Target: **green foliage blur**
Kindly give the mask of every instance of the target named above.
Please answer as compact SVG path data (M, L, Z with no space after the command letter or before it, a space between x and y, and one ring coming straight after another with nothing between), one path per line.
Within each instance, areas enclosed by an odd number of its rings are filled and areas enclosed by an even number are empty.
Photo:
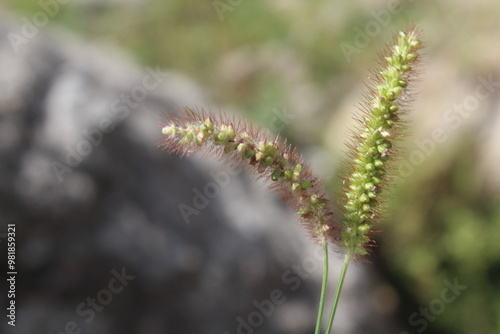
M342 146L348 132L343 129L342 112L358 105L362 86L384 45L389 41L393 32L415 22L422 28L427 44L421 91L409 126L424 137L429 123L439 122L439 115L455 101L463 98L461 87L471 84L470 93L478 75L487 75L500 69L499 29L500 5L499 1L482 1L478 4L468 1L372 1L282 0L270 1L256 0L228 1L163 0L103 1L69 1L51 20L51 24L75 31L84 38L98 43L116 45L141 63L187 74L205 89L217 104L236 108L258 124L269 124L272 109L289 109L294 118L280 132L299 146L319 146L336 160L342 157ZM434 150L426 156L390 195L389 207L379 234L380 245L375 252L386 266L400 300L399 314L405 330L417 333L500 333L500 189L488 187L490 180L478 164L484 128L500 112L498 104L482 122L466 119L443 145L436 144ZM6 0L6 6L21 16L29 17L41 9L37 1ZM468 287L451 302L438 309L445 282L456 281ZM349 53L345 44L354 45L360 31L376 25L380 28L357 52ZM399 3L398 12L387 17L378 16L392 4ZM430 308L431 315L424 328L422 322L421 307ZM417 150L409 130L410 137L405 144L409 153ZM488 106L483 102L474 112L478 114ZM331 180L332 190L339 186L334 176ZM336 175L337 165L326 166Z

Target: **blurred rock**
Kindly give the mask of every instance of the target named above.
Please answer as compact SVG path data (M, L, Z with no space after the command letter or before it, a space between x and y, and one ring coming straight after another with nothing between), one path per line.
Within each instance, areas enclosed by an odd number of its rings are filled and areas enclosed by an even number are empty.
M253 300L267 300L274 289L289 290L283 298L295 301L304 313L286 333L300 333L312 326L317 295L317 279L305 280L297 291L291 291L281 277L294 264L300 264L305 239L293 215L279 205L276 197L241 174L230 179L230 184L197 215L190 216L190 225L184 222L178 206L182 203L192 206L196 188L202 191L210 181L209 172L223 170L219 163L198 158L181 160L160 150L155 144L161 139L159 122L164 112L178 112L182 106L210 106L210 102L193 82L182 75L152 67L138 68L109 47L86 45L65 34L55 32L49 38L43 30L14 50L9 39L22 28L3 19L0 28L0 156L0 212L2 224L15 223L17 228L17 324L15 333L59 333L77 326L85 333L236 333L239 315L245 318L256 309ZM255 318L261 333L284 333L285 324L277 318ZM116 273L131 278L123 288L115 281L109 285ZM92 306L87 298L95 298L96 305Z

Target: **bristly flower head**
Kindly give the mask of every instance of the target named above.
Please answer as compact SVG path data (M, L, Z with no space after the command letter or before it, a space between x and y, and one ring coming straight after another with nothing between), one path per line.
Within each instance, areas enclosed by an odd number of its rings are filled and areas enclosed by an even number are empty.
M161 132L168 137L160 144L165 148L182 156L198 151L217 154L232 161L237 161L249 166L251 170L269 182L271 188L281 191L284 195L284 200L294 208L310 232L312 237L322 243L338 240L339 225L334 220L330 201L326 196L318 179L313 176L308 165L305 165L297 150L278 138L270 139L268 134L253 127L247 122L238 122L234 119L204 111L197 111L186 109L182 118L173 118L167 121Z
M283 192L285 201L295 209L314 239L323 244L333 242L345 249L348 255L356 257L367 253L367 247L372 244L373 226L379 216L381 190L387 182L388 160L397 152L393 147L393 142L401 127L399 118L410 100L409 85L415 77L414 65L420 58L419 51L421 44L419 40L419 33L414 27L394 37L394 42L388 49L387 55L382 59L380 69L375 72L375 85L368 91L364 112L358 120L361 126L351 145L349 168L351 173L344 178L345 189L342 202L343 220L333 214L330 201L325 194L318 179L312 176L309 166L304 164L296 149L278 138L270 139L268 134L254 128L247 122L238 122L234 119L204 111L195 111L187 108L182 118L169 118L161 131L167 138L160 144L165 148L182 156L199 151L219 155L229 160L241 162L270 183L270 187Z
M344 217L340 240L343 247L354 256L367 254L367 247L373 243L372 236L375 231L371 228L379 214L380 202L380 195L383 185L387 182L388 160L396 151L393 147L393 141L401 127L399 117L409 102L410 96L408 86L415 77L414 63L419 59L419 50L421 46L419 39L419 33L414 27L395 36L394 42L389 48L386 56L382 59L379 70L375 72L375 85L368 91L364 111L358 120L361 125L350 147L350 156L351 160L348 164L351 172L344 180L345 185L343 207Z

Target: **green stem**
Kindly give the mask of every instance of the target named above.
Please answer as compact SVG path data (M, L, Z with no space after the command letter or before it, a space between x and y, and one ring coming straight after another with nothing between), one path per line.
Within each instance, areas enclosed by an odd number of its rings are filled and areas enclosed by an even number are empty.
M330 334L338 303L343 284L346 274L349 263L351 259L352 255L349 251L345 255L338 283L336 290L334 299L330 315L327 329L325 333L326 334Z
M328 274L329 269L328 250L328 242L325 240L323 244L324 258L323 275L321 291L317 320L315 334L320 334L322 319L325 301L325 297L327 288Z

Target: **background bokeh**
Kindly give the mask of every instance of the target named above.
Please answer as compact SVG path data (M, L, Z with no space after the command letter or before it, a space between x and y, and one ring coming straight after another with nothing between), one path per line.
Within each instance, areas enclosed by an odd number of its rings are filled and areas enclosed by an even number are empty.
M500 2L491 0L474 1L337 1L261 0L219 1L169 0L91 1L64 1L36 39L55 34L58 42L78 40L142 68L150 66L187 79L172 83L171 91L176 92L180 85L195 82L200 92L175 97L176 105L151 104L148 108L159 113L166 109L178 110L184 104L210 107L242 115L267 128L279 113L287 115L278 131L301 149L334 194L339 189L338 174L352 116L360 105L364 82L370 81L368 69L376 64L377 57L394 32L413 23L422 29L425 42L425 56L412 110L408 114L408 135L400 143L404 149L395 189L389 193L386 219L380 227L379 244L370 259L371 264L358 264L359 267L371 266L377 281L364 297L365 302L395 323L393 333L500 333L500 151L500 83ZM200 178L215 166L191 169L163 184L173 195L165 199L169 215L177 214L176 205L189 198L193 184L179 181ZM17 27L42 9L38 1L4 0L0 8ZM52 229L37 232L42 235L78 228L82 233L99 225L99 221L71 224L54 216L42 225ZM195 270L190 269L173 282L165 280L161 291L183 285L188 292ZM2 224L15 217L13 199L2 193ZM158 327L165 331L155 331L144 324L142 333L201 333L199 328ZM164 311L188 322L197 322L197 312L191 317L182 303ZM448 282L466 286L452 302L442 302ZM110 178L133 177L137 175L110 171L98 177L98 185L104 187ZM175 295L178 301L201 298L206 309L214 307L201 293ZM195 233L214 234L203 242L218 244L218 230L204 227ZM294 250L299 258L313 249L301 238ZM273 197L263 205L288 215ZM168 254L155 254L157 263L174 255L179 249L173 246ZM54 331L67 321L53 319L46 328ZM169 158L160 165L168 172L177 159ZM52 265L49 261L29 274L35 276ZM39 290L58 283L36 280ZM314 305L317 282L311 282L310 297ZM232 291L216 294L221 301L231 299ZM140 288L126 297L139 303ZM223 333L228 327L212 328L202 332ZM259 207L259 202L252 202L253 208L235 210L241 214ZM215 304L220 312L206 311L213 315L232 311ZM250 293L239 302L250 304L255 297ZM281 273L296 259L272 270ZM257 284L274 285L257 274ZM77 206L75 220L80 212L97 208ZM180 256L204 259L185 250ZM309 320L298 332L311 332ZM16 57L5 43L1 52ZM121 81L118 70L107 81ZM362 311L346 307L344 316ZM113 332L118 328L102 326L102 333ZM248 231L243 228L233 238L243 238ZM136 328L118 327L131 333L141 332ZM10 83L4 78L2 89L7 92ZM22 234L17 247L39 247L23 244ZM102 264L107 275L114 266ZM29 286L30 277L24 277L20 283ZM44 241L40 238L25 238L32 243ZM32 219L25 227L37 230ZM355 327L346 326L339 328L347 333ZM154 151L154 135L147 135ZM254 250L235 252L243 257ZM264 326L255 333L272 332ZM140 160L141 148L132 149ZM67 296L56 294L63 305ZM308 298L307 290L295 299ZM165 273L158 269L158 282ZM252 261L245 266L253 273ZM122 216L133 220L129 211ZM135 163L133 158L119 163ZM77 236L66 243L79 242ZM145 264L143 270L156 271ZM161 215L162 209L150 208ZM82 288L87 280L80 277ZM114 204L103 200L102 206ZM119 263L112 256L109 263ZM197 245L195 237L188 242ZM256 267L267 265L257 261ZM398 3L397 12L390 12ZM148 182L156 183L153 175ZM114 152L111 142L108 152ZM56 253L65 251L62 245Z

